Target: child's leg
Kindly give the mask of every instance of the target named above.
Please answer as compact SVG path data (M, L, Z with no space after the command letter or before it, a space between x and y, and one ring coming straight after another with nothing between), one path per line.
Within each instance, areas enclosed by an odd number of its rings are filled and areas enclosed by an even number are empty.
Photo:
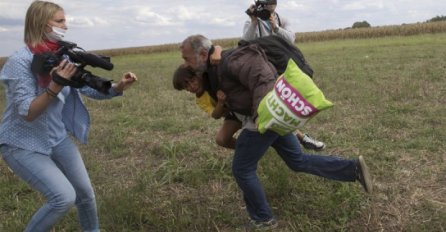
M299 141L302 141L305 135L300 130L296 130L295 133L296 136L298 137Z
M234 149L235 147L236 139L233 137L236 132L241 128L241 122L234 120L230 120L226 119L220 129L217 133L216 138L216 143L220 146L227 148Z

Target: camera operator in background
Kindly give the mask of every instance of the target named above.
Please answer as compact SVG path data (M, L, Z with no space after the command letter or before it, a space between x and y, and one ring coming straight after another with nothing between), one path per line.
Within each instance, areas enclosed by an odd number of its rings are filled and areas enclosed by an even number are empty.
M294 44L295 40L295 33L288 28L288 24L285 20L280 18L278 13L275 10L277 6L277 0L256 0L255 4L253 4L247 9L245 13L250 17L250 20L245 22L243 31L242 40L246 40L249 41L261 37L271 35L277 35Z
M246 22L243 31L242 40L250 41L262 37L272 35L276 35L293 44L295 43L295 33L289 29L287 24L284 20L280 18L278 14L275 10L277 6L277 0L258 0L247 9L245 13L248 14L251 20ZM325 147L324 143L315 139L308 134L304 133L297 129L295 133L301 144L307 149L311 149L317 151L323 150Z
M82 231L99 231L99 226L95 196L90 179L78 148L72 140L70 134L82 143L86 143L90 124L90 119L88 111L82 101L80 94L96 99L108 99L120 95L137 80L136 75L130 72L123 75L119 83L113 85L107 93L102 93L86 85L81 88L75 88L58 84L52 79L56 76L69 81L77 71L78 67L66 59L62 61L46 75L37 75L32 72L31 65L34 55L46 52L56 52L59 48L59 42L67 30L64 10L55 3L43 1L33 1L27 11L25 20L24 41L27 45L9 57L0 73L0 79L5 86L6 100L6 106L0 126L0 151L4 160L11 170L31 187L41 193L47 201L43 206L34 213L25 230L34 232L49 231L72 207L76 205Z

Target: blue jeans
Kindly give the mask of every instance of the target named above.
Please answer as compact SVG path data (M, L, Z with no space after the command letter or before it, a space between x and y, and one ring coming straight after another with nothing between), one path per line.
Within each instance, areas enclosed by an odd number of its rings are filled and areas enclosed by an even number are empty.
M348 160L330 156L311 155L302 153L301 148L296 136L290 133L284 136L281 136L274 132L268 131L263 134L245 129L240 134L237 141L232 167L232 171L238 185L241 188L248 213L251 219L257 221L265 221L269 220L273 217L271 209L268 204L263 188L256 173L258 162L266 152L271 145L274 148L287 165L288 167L297 172L303 172L335 180L344 181L356 181L356 160Z
M0 150L6 163L16 174L33 188L43 194L47 201L32 217L25 230L33 232L49 231L57 221L63 217L74 205L76 205L81 226L83 231L99 231L99 226L95 196L91 183L84 164L78 149L69 137L61 142L61 143L54 147L50 156L5 145L0 146Z

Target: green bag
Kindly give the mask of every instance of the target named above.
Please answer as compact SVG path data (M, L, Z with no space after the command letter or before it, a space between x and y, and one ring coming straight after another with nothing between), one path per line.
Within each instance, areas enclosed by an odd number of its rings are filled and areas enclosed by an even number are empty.
M256 122L260 133L263 133L267 130L271 130L283 135L294 131L298 128L302 127L305 123L319 112L333 106L331 102L327 100L321 90L315 84L311 78L300 69L292 59L289 59L285 73L279 77L276 82L273 89L262 99L257 110L258 116Z

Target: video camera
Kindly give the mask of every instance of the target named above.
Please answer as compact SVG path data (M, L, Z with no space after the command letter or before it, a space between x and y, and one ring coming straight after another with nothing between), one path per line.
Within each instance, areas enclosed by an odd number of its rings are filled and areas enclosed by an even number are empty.
M270 18L271 14L271 12L264 7L267 5L273 5L277 4L277 0L256 0L255 3L255 8L253 12L250 11L250 9L248 9L244 12L250 16L254 16L259 18L263 20L267 20Z
M60 62L66 59L77 66L77 70L73 77L70 80L59 77L59 82L63 82L62 84L76 88L80 88L86 85L102 93L107 94L112 85L111 80L93 75L90 71L84 70L85 66L89 65L93 67L99 67L109 71L113 69L113 65L110 61L110 57L88 53L74 43L66 41L58 41L60 48L55 52L47 52L34 55L31 67L32 72L39 75L48 75L53 68L58 66ZM54 75L52 80L55 80Z

